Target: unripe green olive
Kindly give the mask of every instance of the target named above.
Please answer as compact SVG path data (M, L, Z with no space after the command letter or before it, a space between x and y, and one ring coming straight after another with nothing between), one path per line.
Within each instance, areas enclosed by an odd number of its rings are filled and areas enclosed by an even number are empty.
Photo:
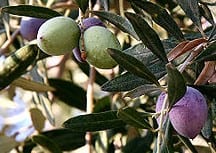
M80 32L79 26L77 24L74 20L68 17L64 17L62 16L60 17L55 17L48 20L43 24L41 26L38 32L37 37L37 43L40 49L44 51L46 53L50 55L61 55L72 51L72 49L78 46L81 33Z
M100 26L92 26L85 31L83 37L84 45L86 53L86 58L87 62L94 66L98 68L105 69L109 69L115 67L117 64L115 60L108 54L107 49L107 48L111 48L121 50L121 46L118 40L114 34L112 32L105 28Z

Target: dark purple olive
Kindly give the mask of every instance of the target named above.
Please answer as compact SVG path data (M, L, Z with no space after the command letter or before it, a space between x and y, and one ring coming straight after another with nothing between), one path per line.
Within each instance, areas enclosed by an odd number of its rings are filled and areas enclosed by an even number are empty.
M174 104L168 114L170 120L175 130L181 135L192 139L196 137L200 132L204 124L207 119L208 110L206 101L204 97L198 90L191 87L187 87L187 90L184 96L178 101ZM165 93L161 93L157 101L156 108L156 112L160 111L166 94Z
M24 17L21 19L20 28L20 32L23 38L29 41L36 39L37 35L37 33L40 27L46 20L47 19L42 19L30 17Z
M82 29L84 31L93 26L100 26L105 27L104 23L99 19L94 17L89 17L91 18L87 18L83 19L82 26L81 30Z

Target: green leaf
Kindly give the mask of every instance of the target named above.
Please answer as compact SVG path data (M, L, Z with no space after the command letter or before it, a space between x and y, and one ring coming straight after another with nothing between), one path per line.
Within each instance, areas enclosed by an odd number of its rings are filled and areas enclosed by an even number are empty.
M148 122L147 117L146 119L142 116L141 115L141 114L132 108L128 107L124 109L120 109L117 114L118 118L122 119L124 122L132 126L143 129L152 129L151 125Z
M177 0L178 3L184 11L185 13L193 22L199 29L199 30L204 31L202 30L201 19L199 11L199 7L198 0Z
M128 141L125 146L124 145L122 149L123 153L142 153L140 152L145 153L151 153L152 151L150 147L153 140L153 136L152 135L148 135L145 137L137 137L133 139ZM149 142L151 142L150 144L146 143L150 140L152 140Z
M175 67L175 66L170 63L168 64L167 65L168 81L168 92L169 106L172 107L172 105L173 105L179 100L183 97L186 91L186 86L185 81L182 75Z
M29 140L25 141L22 151L24 153L32 153L33 148L37 146L36 143L34 143L31 139L27 139Z
M123 51L125 53L130 55L134 57L143 63L157 78L159 78L166 73L165 70L166 72L165 64L160 60L147 48L145 46L143 43L139 43L141 44L137 44Z
M215 61L216 59L216 42L214 42L211 44L206 48L196 57L195 62L208 61Z
M144 84L146 85L141 85L138 87L127 93L124 97L129 97L133 99L134 98L136 98L145 94L150 95L154 93L158 93L160 92L160 88L159 88L154 85L148 84Z
M173 138L173 134L172 136L173 132L173 128L169 119L167 117L163 128L164 132L164 136L162 140L163 140L161 143L161 153L174 153L174 149Z
M88 7L89 0L76 0L76 2L81 10L83 14L84 13L85 13Z
M73 83L69 81L58 79L50 79L52 78L48 79L49 85L55 88L56 90L53 92L56 97L57 97L65 103L73 107L75 107L82 110L86 110L86 91L80 87Z
M117 64L118 63L124 68L128 71L132 73L149 81L156 84L156 85L160 86L159 82L158 82L156 77L148 69L143 63L132 56L129 55L124 53L124 52L114 49L108 49L108 53L110 54L112 58L116 60Z
M53 17L60 16L61 16L61 14L55 11L45 7L36 6L28 5L19 5L15 6L7 6L2 8L1 10L3 13L7 13L21 16L28 16L32 17L48 19Z
M62 153L61 149L60 149L56 143L52 140L43 135L36 135L32 137L33 142L34 142L40 145L48 150L53 153Z
M216 91L216 84L210 84L208 85L189 85L192 87L197 89L204 94L210 98L216 98L216 93L215 95Z
M85 132L79 132L67 129L53 129L55 130L46 131L41 133L41 135L43 135L52 140L55 144L59 146L59 148L63 151L68 151L73 150L85 145Z
M212 15L211 11L206 4L200 4L199 7L199 11L202 16L206 18L205 19L213 25L215 25L214 18Z
M5 59L3 63L1 63L0 68L0 90L6 87L7 86L16 79L26 72L26 69L36 61L36 58L39 52L39 48L34 44L30 44L32 45L27 45L14 52L9 56Z
M126 16L132 24L137 34L145 45L160 59L165 63L168 63L168 61L162 42L160 40L159 36L157 34L148 24L142 16L127 12L125 14Z
M135 38L135 39L139 40L139 38L134 30L133 26L131 24L127 19L122 17L122 16L112 13L104 11L93 11L92 13L108 21L113 24L118 28L124 32L128 33L129 34Z
M213 42L216 36L216 25L214 25L212 29L210 34L209 35L208 40L209 42L213 40Z
M106 96L102 98L97 100L94 106L93 112L95 113L107 111L111 110L111 107L110 96Z
M177 135L178 137L181 141L186 147L187 148L193 153L198 153L198 152L189 139L180 135Z
M148 81L135 75L128 72L125 73L107 82L101 86L101 88L103 91L114 92L119 92L128 91L133 89L141 85L149 83Z
M108 112L94 113L85 115L81 115L76 117L71 118L64 122L63 125L66 128L68 128L75 131L85 132L90 131L98 131L105 130L109 129L118 128L125 126L125 124L122 120L117 117L117 111L106 111Z
M158 5L155 4L150 2L146 2L145 0L136 0L131 3L135 3L136 5L144 10L151 15L152 19L158 24L161 26L177 39L177 40L182 41L184 40L184 37L181 31L176 23L166 10Z

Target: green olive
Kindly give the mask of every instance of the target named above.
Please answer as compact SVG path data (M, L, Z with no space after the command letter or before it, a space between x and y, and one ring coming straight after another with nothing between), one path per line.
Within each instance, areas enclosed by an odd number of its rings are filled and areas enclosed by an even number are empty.
M115 60L108 54L107 49L107 48L111 48L121 50L121 46L118 40L114 34L112 32L105 28L100 26L92 26L84 32L83 38L85 50L86 52L86 58L87 62L94 66L98 68L105 69L109 69L115 67L117 64Z
M59 17L55 17L48 20L43 24L41 26L38 32L37 37L37 43L40 49L44 51L46 53L50 55L61 55L72 51L72 49L78 46L80 37L80 29L76 22L72 19L68 17L64 17L63 16Z

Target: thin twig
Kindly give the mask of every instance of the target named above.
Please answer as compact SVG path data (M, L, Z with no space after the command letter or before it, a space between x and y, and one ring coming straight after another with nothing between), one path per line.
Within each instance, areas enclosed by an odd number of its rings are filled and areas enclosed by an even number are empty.
M164 99L162 107L160 113L158 132L157 147L157 153L161 153L161 147L163 132L163 125L165 118L163 117L165 117L167 113L168 101L168 94L166 94Z
M94 89L93 87L95 79L96 72L95 68L91 66L90 68L90 72L89 77L87 89L87 104L86 109L87 113L91 113L93 112L94 102ZM86 135L86 142L87 150L88 152L86 153L90 153L92 152L91 149L91 144L92 136L91 132L87 132Z
M7 53L8 49L8 48L13 42L19 33L21 31L18 29L15 31L14 31L10 38L11 39L9 39L6 41L5 42L1 47L0 50L0 55Z

